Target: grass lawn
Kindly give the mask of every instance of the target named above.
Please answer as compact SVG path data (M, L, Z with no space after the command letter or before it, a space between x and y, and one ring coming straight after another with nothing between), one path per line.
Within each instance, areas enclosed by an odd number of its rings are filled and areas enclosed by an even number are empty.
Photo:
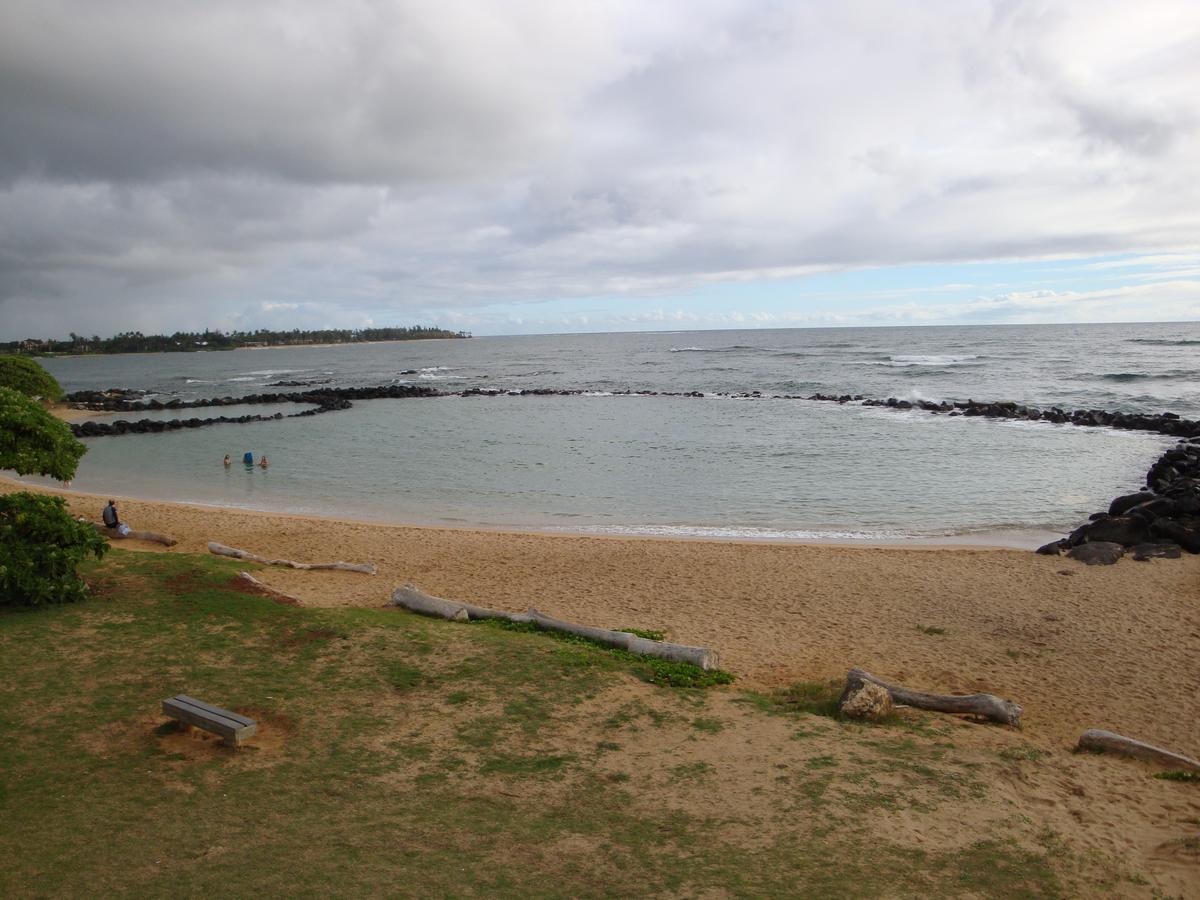
M317 610L285 606L236 589L231 577L246 565L207 557L115 551L87 572L95 594L86 604L0 614L0 896L332 895L585 897L594 896L1055 896L1121 888L1110 870L1081 867L1055 838L999 806L976 828L963 828L963 810L989 809L988 766L1036 765L960 751L936 716L908 719L891 726L867 726L833 720L819 689L755 697L732 685L697 689L650 683L653 671L622 654L538 634L425 619L394 609ZM158 714L160 699L182 692L257 717L260 736L236 752L200 732L182 733ZM910 840L912 822L928 824L929 842Z

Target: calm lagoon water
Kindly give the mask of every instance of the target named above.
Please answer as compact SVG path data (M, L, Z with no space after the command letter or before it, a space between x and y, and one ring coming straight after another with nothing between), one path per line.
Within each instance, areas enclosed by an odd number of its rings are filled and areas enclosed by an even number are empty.
M1145 469L1170 441L1158 436L1036 423L1013 423L770 398L772 394L825 392L935 399L1007 399L1029 404L1200 414L1200 325L1154 325L800 330L544 336L332 347L47 360L47 366L67 389L125 387L146 390L163 400L289 390L272 383L299 380L339 386L409 382L455 391L472 387L581 389L589 395L358 401L353 409L309 418L92 439L73 486L86 491L386 521L619 533L825 540L956 540L973 535L1025 545L1072 526L1118 493L1139 488ZM704 392L761 391L765 399L612 396L623 389ZM222 467L225 452L239 459L245 450L271 457L269 470Z

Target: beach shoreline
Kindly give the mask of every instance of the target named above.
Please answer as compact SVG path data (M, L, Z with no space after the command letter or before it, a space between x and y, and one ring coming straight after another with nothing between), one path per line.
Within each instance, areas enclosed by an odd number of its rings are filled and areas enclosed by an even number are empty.
M710 534L682 532L665 534L639 531L606 531L584 527L491 525L484 523L458 524L362 517L338 513L327 514L224 504L192 499L167 499L111 492L102 494L92 491L81 491L0 475L0 485L9 484L15 489L30 489L69 496L100 497L130 501L188 507L212 511L234 511L250 515L455 532L472 532L569 538L579 537L601 540L632 540L799 545L823 547L934 549L981 549L1032 550L1044 543L1062 536L1060 532L1037 528L1018 528L943 535L919 535L891 538L873 536L868 538L822 536L809 538L779 536L772 534Z
M1026 704L1030 732L1067 742L1087 727L1105 727L1184 749L1200 746L1200 721L1170 715L1145 702L1165 683L1200 680L1200 556L1090 568L1064 558L1038 556L1026 550L973 546L889 546L583 535L397 525L117 497L123 518L135 529L166 533L180 541L169 553L205 553L210 540L269 557L308 562L370 562L380 569L377 576L266 567L255 577L313 607L383 607L396 587L410 581L431 594L514 611L536 606L550 614L605 627L661 629L677 642L714 647L743 685L775 686L804 679L835 679L856 665L927 690L991 692ZM62 495L72 513L96 521L107 496L42 488L4 477L0 492L28 489ZM160 545L118 540L118 548L161 551Z

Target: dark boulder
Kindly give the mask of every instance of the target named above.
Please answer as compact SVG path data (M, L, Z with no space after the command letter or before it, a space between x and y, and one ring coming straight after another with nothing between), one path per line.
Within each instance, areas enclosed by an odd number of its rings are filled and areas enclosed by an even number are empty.
M1120 516L1130 509L1141 504L1155 499L1156 495L1149 492L1141 492L1133 494L1125 495L1112 500L1108 512L1110 516Z
M1152 542L1140 544L1130 548L1129 552L1133 559L1139 561L1146 561L1156 558L1176 559L1182 556L1182 548L1174 542L1164 541L1162 542Z
M1060 539L1044 545L1038 548L1035 552L1041 555L1051 555L1056 556L1061 555L1062 550L1068 545L1065 539Z
M1068 551L1067 556L1088 565L1110 565L1115 563L1125 554L1125 548L1119 544L1110 542L1092 542L1079 545Z
M1162 518L1154 521L1151 530L1156 537L1177 543L1185 550L1194 554L1200 553L1200 519L1189 516L1175 519Z
M1178 512L1178 503L1173 499L1166 497L1159 497L1130 508L1127 512L1127 516L1135 516L1151 522L1159 518L1170 518Z
M1074 543L1085 543L1108 542L1129 546L1145 542L1150 536L1150 523L1145 519L1133 516L1111 516L1088 523L1081 528L1082 538Z

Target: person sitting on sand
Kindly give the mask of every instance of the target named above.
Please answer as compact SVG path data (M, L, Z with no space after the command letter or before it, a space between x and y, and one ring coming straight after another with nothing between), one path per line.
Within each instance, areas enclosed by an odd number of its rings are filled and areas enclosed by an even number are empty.
M229 454L225 454L223 461L223 465L227 468L231 466L231 460Z
M260 459L259 466L264 469L268 467L269 463L268 462L267 455L263 454Z
M120 535L124 536L129 534L131 530L127 524L121 522L119 516L115 501L110 499L107 506L102 510L102 519L105 526L110 529L117 531Z

